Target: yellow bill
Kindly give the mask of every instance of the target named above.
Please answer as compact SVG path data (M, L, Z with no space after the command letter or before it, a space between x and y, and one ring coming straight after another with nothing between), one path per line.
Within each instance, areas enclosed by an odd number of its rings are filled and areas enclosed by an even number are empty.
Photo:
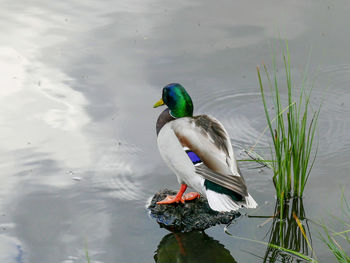
M160 100L156 102L153 106L153 108L154 108L164 105L164 102L161 98Z

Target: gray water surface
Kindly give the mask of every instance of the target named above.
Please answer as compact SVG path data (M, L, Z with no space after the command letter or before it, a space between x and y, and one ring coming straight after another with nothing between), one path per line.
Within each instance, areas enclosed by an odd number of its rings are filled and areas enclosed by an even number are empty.
M160 110L151 107L160 98L162 86L177 81L187 88L194 102L196 114L206 113L214 116L221 121L229 132L238 159L247 158L243 151L254 144L266 126L257 80L256 66L264 62L270 66L273 51L279 37L287 39L291 50L292 68L297 87L301 84L302 73L309 61L310 86L314 82L313 96L316 106L324 99L319 125L319 153L305 193L304 204L306 216L312 219L322 219L338 213L341 187L349 187L350 147L350 26L350 3L344 0L332 1L181 1L138 0L100 1L12 1L4 0L0 12L0 154L1 158L0 209L0 262L87 262L85 254L87 250L92 262L207 262L214 262L210 255L199 260L202 251L211 251L219 257L219 262L261 262L266 252L266 246L236 239L224 233L222 226L211 228L204 234L198 233L176 236L159 227L148 215L145 206L147 200L153 193L165 187L178 189L176 178L161 160L156 144L155 123ZM275 195L271 179L272 173L269 169L257 169L255 164L240 163L250 191L261 207L249 214L270 216L274 214ZM234 235L267 242L271 224L264 219L243 216L228 229ZM333 258L317 238L317 230L314 234L313 244L320 262L333 262ZM261 137L259 147L269 147L268 135Z

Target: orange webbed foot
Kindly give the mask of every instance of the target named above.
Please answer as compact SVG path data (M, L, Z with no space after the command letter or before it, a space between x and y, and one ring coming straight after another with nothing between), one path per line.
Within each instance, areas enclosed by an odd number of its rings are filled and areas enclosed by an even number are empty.
M183 197L184 201L190 201L200 197L200 194L196 192L192 192L185 194Z
M181 202L184 203L184 201L185 201L183 197L174 196L172 195L168 195L166 198L156 203L159 204L168 204L177 203Z
M200 197L199 193L194 192L190 192L181 197L177 196L169 195L164 199L156 203L159 204L168 204L177 203L182 202L180 203L185 203L185 201L190 201Z

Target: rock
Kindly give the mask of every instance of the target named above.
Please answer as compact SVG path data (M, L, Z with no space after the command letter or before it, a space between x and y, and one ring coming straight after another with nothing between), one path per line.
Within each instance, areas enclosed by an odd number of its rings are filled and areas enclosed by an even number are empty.
M219 224L229 224L236 218L240 216L240 212L219 212L215 211L210 208L206 199L202 197L196 199L192 201L188 201L184 204L180 203L165 205L158 205L157 202L163 200L168 195L176 195L177 192L168 189L164 189L154 195L148 207L151 217L155 218L162 228L163 227L174 232L188 232L197 230L198 231L204 230L212 226Z

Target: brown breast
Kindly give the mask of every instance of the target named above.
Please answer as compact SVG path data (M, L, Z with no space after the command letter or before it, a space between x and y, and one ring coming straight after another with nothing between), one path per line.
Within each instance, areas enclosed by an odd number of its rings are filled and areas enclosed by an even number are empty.
M175 118L171 116L168 108L167 107L159 116L156 125L156 129L157 135L157 137L162 127L167 123L175 119Z

